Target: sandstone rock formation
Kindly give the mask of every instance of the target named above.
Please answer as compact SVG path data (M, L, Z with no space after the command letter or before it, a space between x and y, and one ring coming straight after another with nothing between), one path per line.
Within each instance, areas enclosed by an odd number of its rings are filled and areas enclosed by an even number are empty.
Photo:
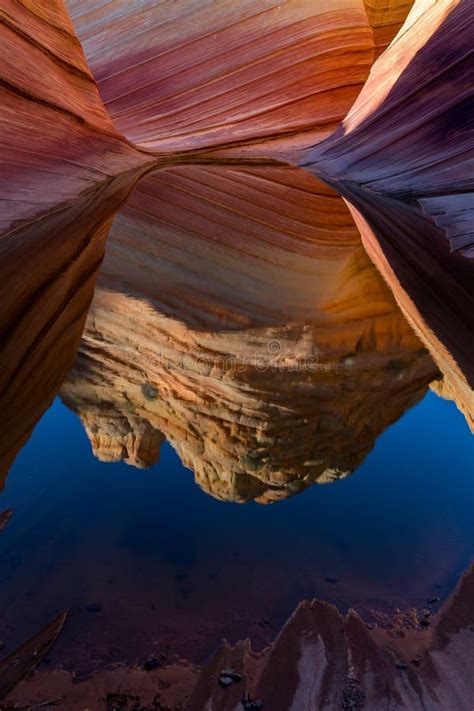
M155 451L155 442L148 429L165 435L204 489L221 499L272 501L295 492L314 482L326 482L349 473L363 460L378 434L423 395L429 382L437 376L436 368L398 310L391 295L362 250L359 236L341 198L307 173L289 168L247 169L188 167L155 172L142 181L114 222L78 359L61 392L66 403L80 414L96 452L101 458L130 457L123 437ZM134 423L147 423L144 442Z
M116 206L143 172L164 163L159 156L169 152L168 162L232 161L242 166L258 157L295 156L295 146L317 144L299 156L299 161L331 183L348 200L369 253L388 282L406 314L446 376L443 392L451 394L472 421L472 268L470 262L471 199L469 123L463 120L470 100L468 55L470 37L467 2L418 0L400 34L374 66L366 86L340 128L327 141L321 142L340 122L362 86L373 58L374 36L379 51L389 40L412 3L399 0L333 0L323 6L302 0L282 6L271 1L256 15L254 4L220 3L218 13L213 5L184 1L174 6L143 1L139 8L120 2L111 7L69 0L68 6L107 105L106 111L61 0L40 9L37 4L7 1L2 9L2 39L7 52L2 69L2 126L3 252L13 266L5 283L6 302L14 305L6 315L4 335L10 332L11 315L35 293L44 278L38 274L19 279L18 264L37 247L42 221L101 189L117 191ZM41 259L56 274L62 269L45 250ZM143 51L138 57L132 35L139 36ZM18 232L36 220L32 235ZM133 146L118 130L142 144L142 149ZM392 152L395 145L399 167L394 174ZM453 46L451 63L447 63L445 45ZM462 255L449 253L446 238ZM157 45L155 27L164 28ZM274 143L281 139L286 148L283 152ZM270 77L275 90L265 90ZM106 205L104 220L113 213ZM410 113L404 110L410 96ZM229 150L206 152L224 146Z
M472 138L472 46L471 7L469 2L419 0L415 5L398 37L374 65L364 89L339 129L325 142L307 152L302 162L332 184L349 202L369 255L378 266L408 318L429 349L445 376L447 385L472 426L474 419L474 369L472 354L474 347L474 291L473 286L474 202L473 183L474 149Z
M129 138L142 146L155 151L186 150L244 142L266 141L305 132L307 145L334 130L346 114L366 79L373 60L374 40L363 0L333 0L322 2L303 0L282 3L278 0L205 2L194 0L166 3L143 0L137 3L120 0L97 7L96 0L66 0L66 4L107 108L118 129Z
M329 710L360 708L368 711L411 710L469 711L474 697L474 682L470 669L474 641L472 599L474 592L474 570L471 569L461 580L456 590L436 618L432 632L415 633L402 644L386 647L352 609L344 618L333 605L318 601L302 603L288 621L269 650L261 655L254 655L248 641L231 647L225 641L204 667L186 709L190 711L200 711L206 708L218 708L222 711L233 711L242 699L242 686L236 683L229 689L222 689L215 681L222 669L232 667L245 677L251 698L264 700L263 707L283 711L323 709Z
M2 204L0 215L0 250L2 277L0 284L0 475L4 474L16 453L45 409L50 404L71 364L80 339L86 313L93 293L95 273L102 258L107 231L116 208L126 197L149 160L117 134L102 104L95 84L61 2L51 2L45 7L6 0L3 4L0 31L3 52L1 71L0 177Z
M115 210L129 188L112 186L107 189L101 189L91 197L26 225L1 239L2 265L0 336L1 340L0 359L0 484L19 449L27 439L33 427L56 395L63 380L73 363L75 353L80 341L87 313L93 295L96 274L102 258L107 234Z
M472 29L470 0L418 0L395 40L387 47L412 4L403 0L262 1L179 2L67 0L73 25L61 0L3 0L1 9L0 250L2 265L0 332L0 475L4 472L62 383L78 344L112 216L142 175L165 164L207 163L207 167L172 167L147 177L117 219L79 357L63 393L67 402L81 414L97 455L142 466L155 462L163 436L170 440L205 490L223 499L273 501L309 485L347 474L363 459L379 432L421 396L429 383L442 395L453 398L473 424L473 255ZM255 656L245 643L232 650L225 645L204 671L190 706L197 710L210 703L233 709L239 699L218 689L209 674L231 663L253 673L252 693L278 711L319 705L373 708L471 709L474 690L466 661L472 654L472 572L440 618L419 668L396 669L391 653L378 645L354 612L345 619L324 603L303 603L266 655ZM304 173L273 165L278 159L296 163L331 185L347 202L368 254L445 378L433 385L438 372L359 245L353 222L331 190Z
M16 243L15 230L29 221L36 220L68 203L76 200L87 191L108 182L114 177L141 167L150 160L117 133L102 103L94 80L89 70L67 14L60 0L53 0L43 7L36 3L21 3L14 0L2 2L2 22L0 29L2 46L1 85L0 171L2 191L2 210L0 216L0 231L4 250L10 248L5 236Z
M364 0L365 8L374 34L375 50L375 59L386 49L401 28L413 3L413 0Z
M33 678L23 680L6 698L6 703L32 707L47 698L62 698L67 711L82 711L85 705L92 711L101 711L105 699L120 701L131 709L136 702L149 711L158 707L200 711L211 709L230 711L241 708L244 695L263 700L263 710L282 711L361 709L375 711L471 711L474 692L470 661L474 644L472 597L474 593L474 572L472 568L461 579L457 588L439 612L433 616L430 630L407 632L404 638L395 639L379 630L370 631L353 609L344 617L330 604L319 601L301 603L272 644L260 653L255 653L247 640L231 646L224 641L201 669L182 660L151 671L145 671L136 667L105 670L80 683L63 670L39 669ZM243 679L224 690L217 681L222 671L230 668Z

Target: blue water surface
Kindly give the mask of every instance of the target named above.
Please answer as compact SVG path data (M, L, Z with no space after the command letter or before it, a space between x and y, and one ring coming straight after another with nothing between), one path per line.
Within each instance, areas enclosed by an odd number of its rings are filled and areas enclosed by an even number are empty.
M137 470L123 463L103 463L95 459L79 419L57 399L40 421L27 444L18 455L0 497L0 511L12 506L15 514L0 537L0 598L4 615L2 636L15 642L44 623L60 609L71 609L71 634L59 648L65 656L75 648L86 657L96 645L120 658L131 648L137 656L144 645L164 639L179 652L202 657L224 634L230 637L255 636L262 643L271 637L301 598L323 597L345 608L353 605L362 611L420 604L435 591L444 599L474 556L474 443L466 422L454 404L430 393L378 438L374 448L353 476L325 485L316 485L295 496L272 505L222 503L202 492L168 443L162 446L160 462L148 470ZM95 617L84 610L91 600L100 602L101 610Z

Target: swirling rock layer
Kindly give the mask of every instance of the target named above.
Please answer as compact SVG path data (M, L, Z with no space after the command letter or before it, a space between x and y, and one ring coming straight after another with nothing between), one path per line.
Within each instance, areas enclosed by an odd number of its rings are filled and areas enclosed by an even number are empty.
M333 0L324 3L302 0L282 3L278 0L206 2L187 0L171 3L159 3L149 0L132 3L122 0L97 5L95 0L67 0L67 5L105 104L118 129L135 142L151 150L186 150L245 141L266 140L304 132L306 145L333 130L346 114L366 79L373 59L373 35L362 0Z
M23 445L37 421L51 403L73 362L75 353L80 341L88 309L92 300L97 270L102 259L107 235L115 210L130 190L129 182L121 184L112 183L107 189L101 189L86 199L17 230L0 240L2 255L2 281L0 287L2 307L0 322L0 408L4 415L0 419L0 483L19 449Z
M72 363L92 296L96 271L102 258L108 228L117 207L126 197L148 161L116 132L102 102L62 3L53 1L42 7L39 3L6 1L2 5L1 41L3 50L1 71L0 176L2 207L0 214L0 256L2 265L0 331L0 474L4 474L16 453L45 409L50 403Z
M115 221L76 366L61 391L67 404L81 415L95 450L123 452L122 435L112 444L118 417L135 439L133 418L146 422L172 442L185 465L192 468L201 487L220 498L242 501L253 498L263 502L276 500L316 481L325 482L350 473L363 459L379 433L422 395L437 371L397 309L391 295L361 249L359 239L342 200L309 174L289 168L270 169L176 168L152 174L141 183Z
M0 89L1 114L0 141L0 174L2 201L0 217L0 235L9 233L26 222L43 216L117 176L140 168L151 159L142 155L117 133L102 103L94 80L86 64L81 48L62 4L58 1L48 3L46 8L36 4L6 0L2 5L2 21L0 35L3 48ZM2 249L8 249L7 244L2 238Z
M472 37L469 2L431 1L416 3L399 35L375 64L361 94L341 126L330 139L307 153L303 163L327 179L350 202L367 251L394 292L407 317L423 339L447 379L446 389L452 393L472 425L474 416L474 372L471 354L474 348L474 269L472 265L474 225L474 145L472 139Z

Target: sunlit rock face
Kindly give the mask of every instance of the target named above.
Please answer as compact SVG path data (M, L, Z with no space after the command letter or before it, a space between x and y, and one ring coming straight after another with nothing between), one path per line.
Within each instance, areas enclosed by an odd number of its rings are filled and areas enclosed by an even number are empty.
M451 393L472 426L474 422L474 370L472 354L474 349L474 179L474 148L472 140L472 50L471 3L465 2L420 0L415 5L398 37L373 66L368 80L358 99L339 129L327 141L307 152L303 161L304 165L329 181L348 200L368 253L387 281L404 312L442 370L446 381L444 390Z
M143 468L153 465L159 460L160 446L165 437L157 430L153 428L148 420L135 416L130 412L120 412L99 407L90 409L81 414L83 424L88 434L94 455L102 462L112 462L123 461L138 468Z
M108 459L110 450L130 460L122 429L112 444L117 421L128 427L130 436L143 451L156 445L147 428L138 433L134 422L146 423L172 443L184 464L192 469L201 487L218 498L240 501L255 499L263 503L281 499L313 483L324 483L349 474L362 461L380 432L423 395L429 382L437 376L437 370L395 305L392 296L363 251L356 228L342 199L306 172L288 168L248 169L191 167L170 169L151 174L139 185L112 226L104 262L77 362L62 390L63 400L82 417L97 456Z
M376 58L383 52L397 34L404 22L410 9L413 4L413 0L364 0L365 8L367 13L368 19L374 33L375 53Z

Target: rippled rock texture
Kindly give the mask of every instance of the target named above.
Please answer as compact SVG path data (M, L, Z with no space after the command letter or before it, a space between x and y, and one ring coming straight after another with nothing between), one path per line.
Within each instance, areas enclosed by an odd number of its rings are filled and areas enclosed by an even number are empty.
M158 151L185 150L244 142L267 141L304 132L307 145L332 131L344 117L366 80L374 55L374 38L363 0L333 0L326 2L303 0L282 3L277 0L205 2L196 0L162 3L147 0L131 3L126 0L117 0L112 4L98 5L95 0L67 0L66 4L107 108L119 131L146 148Z
M144 157L117 132L101 100L95 81L90 72L68 16L60 1L44 4L6 0L2 4L2 23L0 27L2 45L1 74L1 100L0 161L2 196L2 208L0 216L0 231L3 249L8 250L7 236L13 241L17 229L77 200L86 193L141 165Z
M67 0L3 0L1 9L0 254L2 265L0 331L0 472L2 476L61 385L78 347L111 223L140 178L144 178L114 222L80 353L62 393L66 402L81 415L97 456L145 467L156 460L163 437L169 438L204 489L221 499L274 501L313 484L349 474L363 459L379 433L422 396L429 383L440 395L453 398L473 425L474 347L472 69L471 0L381 0L175 2ZM471 574L440 619L419 671L395 669L388 652L379 648L354 612L346 618L324 603L302 604L266 656L252 659L248 646L221 650L209 666L245 660L256 673L252 693L263 696L272 710L334 707L471 709L472 675L464 662L472 651ZM205 672L191 702L198 711L212 698L222 711L238 701L211 686Z
M426 392L427 385L438 375L436 367L400 313L391 294L365 254L349 212L341 197L305 172L290 168L249 169L190 167L156 172L142 181L114 223L76 365L62 390L63 400L80 414L98 458L132 460L130 446L146 451L150 462L157 457L160 432L171 442L203 488L219 498L241 501L255 498L263 504L290 495L315 482L324 483L351 473L371 448L378 434Z
M5 474L16 453L56 394L74 359L93 292L96 272L102 258L108 229L118 205L126 198L142 170L143 156L117 133L104 107L66 13L59 3L49 3L47 7L7 1L2 6L1 40L2 44L1 85L0 172L1 194L0 229L0 254L2 278L0 284L0 478Z
M472 110L472 31L469 2L416 2L399 36L374 65L364 89L338 130L325 142L307 152L302 163L330 181L349 203L368 253L391 287L405 314L429 349L445 376L445 389L453 395L472 426L474 421L473 371L474 329L473 249L474 245L474 156Z

